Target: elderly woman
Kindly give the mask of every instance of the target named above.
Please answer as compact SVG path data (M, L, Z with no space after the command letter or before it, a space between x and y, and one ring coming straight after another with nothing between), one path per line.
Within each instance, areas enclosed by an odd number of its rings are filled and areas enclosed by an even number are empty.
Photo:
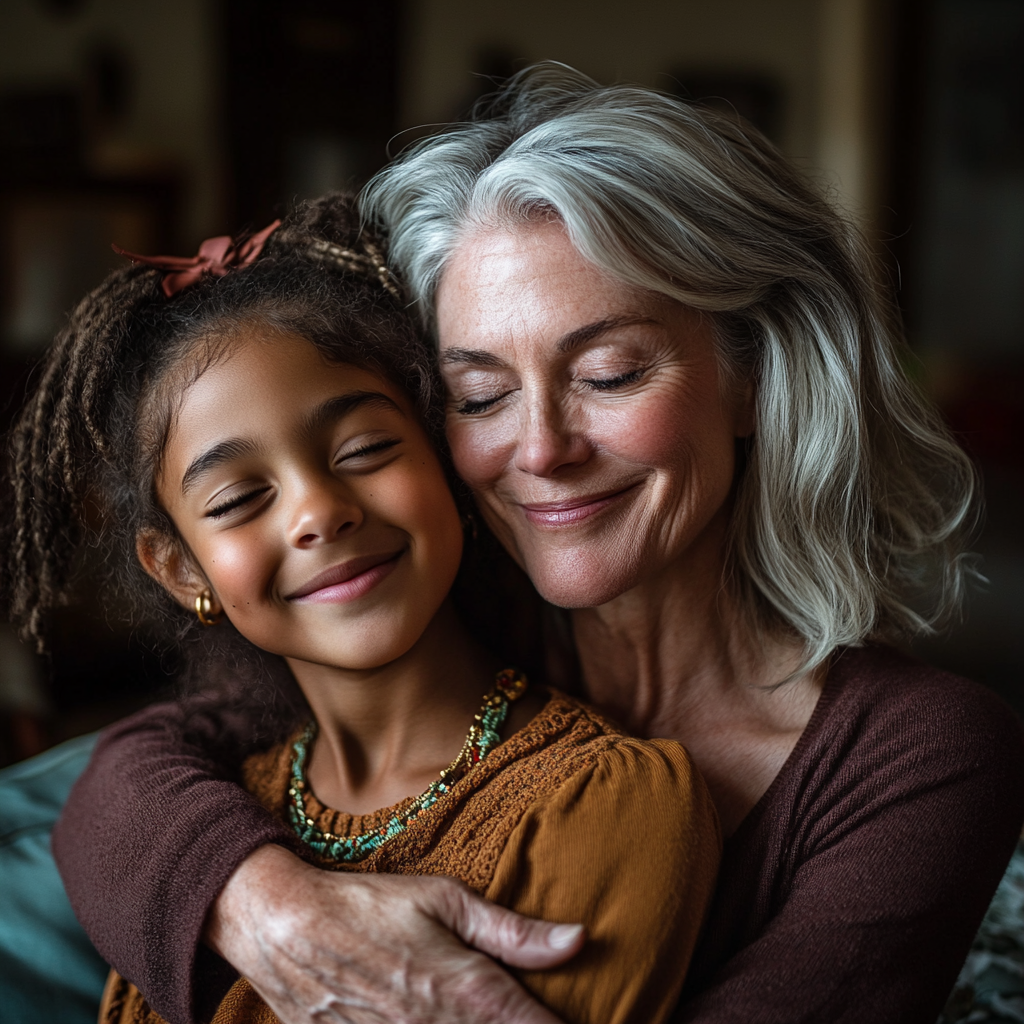
M717 894L687 980L678 1020L706 1022L934 1021L1012 850L1024 813L1024 750L1013 716L986 690L898 655L885 641L930 630L957 608L968 573L961 546L976 517L972 466L904 376L898 323L859 238L766 141L746 126L643 89L599 86L550 64L521 73L478 118L418 144L368 186L365 209L390 229L391 258L435 335L447 390L451 455L489 527L549 604L563 608L583 694L637 734L684 742L710 785L727 839ZM56 833L55 850L77 912L103 954L173 1022L199 1019L229 973L207 946L247 976L285 1022L554 1023L487 954L515 967L546 967L575 953L554 927L518 918L445 879L327 874L298 860L281 825L224 776L227 720L208 713L205 734L169 707L153 709L107 732Z

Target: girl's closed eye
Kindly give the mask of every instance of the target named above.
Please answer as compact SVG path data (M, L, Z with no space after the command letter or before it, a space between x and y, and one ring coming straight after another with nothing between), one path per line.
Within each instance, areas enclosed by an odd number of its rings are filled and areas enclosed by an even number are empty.
M231 512L244 507L250 505L271 489L267 486L255 488L233 496L217 504L205 512L204 517L213 519L222 518Z
M401 438L389 437L378 440L360 443L341 452L336 459L336 464L346 463L346 469L356 469L371 470L380 468L382 460L376 457L390 451L401 443ZM213 519L222 519L232 512L246 510L271 489L269 486L260 486L245 491L218 502L204 513L204 518Z
M347 468L364 468L360 463L373 462L372 468L376 468L380 461L374 457L390 451L401 443L401 439L396 437L389 437L373 441L360 440L355 447L349 447L342 450L336 458L336 464L348 463Z

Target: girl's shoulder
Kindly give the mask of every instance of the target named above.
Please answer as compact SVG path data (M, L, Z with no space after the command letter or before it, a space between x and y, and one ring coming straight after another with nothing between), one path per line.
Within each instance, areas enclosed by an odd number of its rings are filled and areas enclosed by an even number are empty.
M488 890L502 854L528 838L531 843L548 834L558 847L588 849L594 844L607 846L609 828L629 837L631 843L642 834L655 850L688 849L694 844L711 853L716 863L720 842L717 816L703 780L682 745L670 740L642 740L626 735L621 728L583 702L553 689L544 708L524 727L499 746L456 787L444 837L439 839L437 850L448 849L449 871L483 893Z
M256 751L244 759L240 771L240 784L267 809L284 821L287 817L288 792L293 756L293 745L305 729L301 726L285 739L267 748Z
M667 822L675 842L698 833L714 847L721 846L716 812L704 781L683 745L671 739L643 739L632 736L588 703L552 689L548 703L532 723L506 742L504 764L494 763L495 779L523 805L523 813L533 820L563 821L568 813L589 821L596 834L629 820L651 837Z
M555 790L575 775L585 774L601 785L629 785L635 778L650 783L652 773L689 787L702 784L685 748L676 741L664 739L646 740L628 735L619 725L588 703L550 687L546 691L548 699L541 711L525 726L494 751L488 774L494 777L511 773L519 785L527 779L536 779L537 790Z
M465 808L466 824L483 824L483 814L490 813L490 835L465 855L463 837L455 845L467 882L489 899L529 917L584 924L588 939L585 949L562 968L524 974L520 980L561 1020L664 1021L675 1003L713 893L722 850L717 814L706 788L683 747L674 741L633 739L586 703L552 692L547 705L528 726L507 741L506 764ZM476 840L472 826L464 831L465 839Z

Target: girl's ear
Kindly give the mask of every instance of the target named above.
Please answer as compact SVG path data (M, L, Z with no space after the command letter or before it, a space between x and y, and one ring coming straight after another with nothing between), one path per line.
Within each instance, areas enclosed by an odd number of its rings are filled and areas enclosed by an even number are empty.
M166 590L178 603L188 610L194 610L197 596L204 591L213 591L209 583L178 540L158 531L152 530L139 533L136 539L137 556L144 570Z

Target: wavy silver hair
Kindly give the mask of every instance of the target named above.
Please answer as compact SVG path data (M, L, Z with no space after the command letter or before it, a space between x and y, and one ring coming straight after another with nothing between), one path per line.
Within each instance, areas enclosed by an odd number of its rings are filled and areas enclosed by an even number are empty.
M581 255L623 282L661 293L712 315L726 376L756 381L757 424L737 486L730 541L730 581L753 620L768 629L789 628L805 641L806 665L817 664L839 645L930 631L958 610L972 565L962 551L978 517L977 480L972 464L904 372L905 347L899 321L862 238L759 132L735 120L646 89L622 86L602 87L563 65L539 64L520 73L464 123L417 143L371 181L363 196L364 210L390 233L390 257L432 326L434 296L445 266L466 233L483 226L515 224L538 215L558 216Z

